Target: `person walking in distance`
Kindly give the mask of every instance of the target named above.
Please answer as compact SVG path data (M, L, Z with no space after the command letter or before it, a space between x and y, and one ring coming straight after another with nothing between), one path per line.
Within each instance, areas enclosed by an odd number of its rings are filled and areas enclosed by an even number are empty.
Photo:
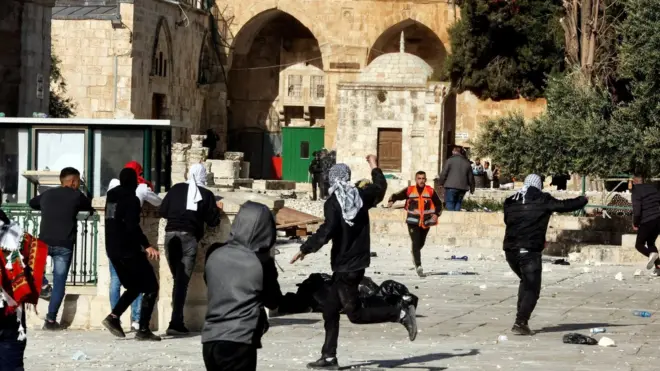
M264 308L275 309L281 304L283 298L278 281L278 274L272 249L276 240L275 220L271 211L265 205L249 201L241 206L232 224L230 238L227 243L216 243L211 246L207 254L205 269L205 279L208 289L208 307L202 332L203 356L207 370L257 371L257 351L261 346L261 339L268 329L268 319Z
M30 200L29 204L32 209L41 211L40 231L39 239L48 245L48 254L52 257L53 267L53 285L51 289L44 276L44 286L42 290L42 298L50 300L43 330L56 331L61 329L60 324L56 321L58 312L65 295L65 287L72 260L73 251L77 236L77 216L80 211L93 212L91 200L80 191L80 172L74 168L68 167L61 170L60 175L61 186L50 189Z
M410 297L405 297L401 306L385 306L370 308L363 308L359 299L358 286L370 264L370 250L369 209L375 207L383 198L388 186L382 170L378 168L376 155L368 155L367 160L371 168L372 184L367 184L360 190L350 183L350 170L346 164L336 164L329 171L330 195L324 205L324 214L325 220L318 230L301 245L300 250L292 259L291 263L304 259L306 255L317 251L332 239L331 264L333 274L332 285L323 310L323 317L325 324L325 340L321 353L321 358L309 364L308 369L338 369L337 344L339 332L339 321L342 308L351 322L359 324L398 322L404 325L412 342L416 338L417 330L415 308L411 303Z
M654 269L654 275L660 273L660 261L657 247L655 243L660 231L660 194L655 186L651 184L644 184L642 175L635 175L632 182L633 228L637 233L635 248L641 253L648 258L647 269Z
M512 329L513 333L520 335L532 335L533 333L529 327L528 322L539 298L541 288L542 268L542 252L544 248L547 229L551 215L556 212L567 212L579 210L587 204L587 198L581 197L565 200L557 200L549 194L542 192L543 184L540 175L530 174L525 179L523 188L515 194L504 201L504 221L506 226L503 246L508 264L512 270L520 279L518 294L516 319Z
M314 157L310 165L308 170L312 177L312 194L313 192L312 200L315 201L317 200L317 187L320 191L321 198L323 198L325 194L324 190L323 171L320 154L317 150L313 154Z
M406 201L405 206L407 214L406 221L409 233L412 243L411 254L412 252L414 266L417 273L420 277L424 276L421 260L421 250L424 246L430 227L436 225L442 210L442 202L432 187L426 185L427 178L425 171L418 171L415 176L415 185L406 188L397 193L391 195L387 205L391 208L395 201Z
M141 205L136 193L138 186L138 175L133 169L125 168L119 173L120 185L109 191L106 196L105 217L105 229L106 251L110 261L113 266L122 285L127 289L121 296L109 315L102 321L102 325L114 335L123 338L125 334L121 326L120 317L137 298L141 292L143 296L140 313L139 328L136 334L136 340L161 341L160 337L151 332L149 325L158 294L159 286L153 268L148 259L158 260L159 256L158 250L153 248L144 234L140 226L141 212Z
M205 224L211 227L219 226L220 220L220 209L223 205L216 201L213 193L205 188L207 175L205 167L201 164L193 164L189 170L187 182L174 185L165 196L160 208L160 215L167 220L165 240L165 249L167 261L174 280L172 299L172 311L171 320L166 333L171 336L187 335L189 332L184 323L184 308L188 287L197 255L198 244L204 235Z
M452 149L452 156L446 162L441 173L438 178L439 184L445 188L445 201L447 210L452 211L461 211L462 202L466 192L474 193L475 185L474 176L471 165L467 158L462 155L462 148L457 146Z
M137 161L131 161L125 165L125 168L132 168L138 175L138 187L136 191L136 195L140 201L141 208L145 201L158 208L162 202L161 198L153 191L151 183L145 180L142 176L143 172L142 167ZM109 263L110 275L110 301L111 307L115 307L120 297L121 284L119 278L113 265ZM139 331L139 326L140 310L142 298L141 293L131 305L131 326L132 330ZM114 178L109 182L108 191L120 185L119 179Z

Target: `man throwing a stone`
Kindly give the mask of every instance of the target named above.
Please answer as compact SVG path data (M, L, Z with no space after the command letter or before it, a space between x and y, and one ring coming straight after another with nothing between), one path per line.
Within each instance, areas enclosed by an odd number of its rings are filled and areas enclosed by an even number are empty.
M542 251L545 245L545 236L551 215L555 212L567 212L579 210L587 204L587 198L582 196L574 199L562 200L557 200L549 194L541 191L543 184L540 175L530 174L525 178L524 187L514 195L506 199L504 205L504 218L506 229L503 243L507 261L513 271L520 279L518 296L516 320L511 332L520 335L532 335L528 322L539 298L541 287L542 265Z
M383 199L387 186L386 180L382 172L378 167L376 155L368 155L367 160L372 170L372 183L359 190L350 181L350 170L346 164L336 164L329 170L329 197L324 205L324 222L314 234L300 247L300 251L292 258L291 263L301 260L307 255L317 251L332 239L331 264L333 272L332 286L325 305L323 315L326 334L320 359L307 365L311 369L338 369L337 352L340 312L343 308L350 321L357 324L392 322L399 322L405 326L411 341L415 339L417 332L415 309L404 296L404 303L401 307L391 306L372 308L363 308L358 298L358 285L364 276L365 270L370 264L370 250L369 209L376 206Z

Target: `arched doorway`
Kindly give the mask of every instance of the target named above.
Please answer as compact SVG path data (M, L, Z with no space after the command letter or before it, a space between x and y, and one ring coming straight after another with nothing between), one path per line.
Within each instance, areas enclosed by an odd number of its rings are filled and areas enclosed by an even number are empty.
M246 161L250 161L250 176L254 178L271 178L271 158L282 151L281 128L287 126L313 126L325 118L325 80L322 56L318 41L309 29L293 16L279 9L270 9L259 14L246 23L236 35L232 44L231 67L229 73L228 92L232 115L228 130L228 150L245 152Z
M434 81L443 81L443 66L447 53L443 43L435 33L429 28L421 23L411 19L407 19L392 26L380 35L369 51L368 63L382 54L400 52L400 42L401 32L404 32L404 44L405 52L418 56L428 63L435 70L431 78Z

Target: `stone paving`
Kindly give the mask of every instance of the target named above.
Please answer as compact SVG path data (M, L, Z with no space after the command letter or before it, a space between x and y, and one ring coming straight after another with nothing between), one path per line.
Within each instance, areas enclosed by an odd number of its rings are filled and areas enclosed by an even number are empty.
M510 272L500 251L427 246L422 254L429 277L422 279L413 274L407 246L372 249L378 254L367 273L378 283L388 279L400 280L419 296L418 321L420 332L415 342L409 342L403 327L397 324L353 325L343 316L340 337L339 360L344 369L459 370L658 370L660 347L660 317L642 318L633 316L632 311L638 308L656 312L660 303L660 280L652 277L644 270L641 276L634 277L636 266L598 266L574 263L570 266L544 265L544 285L541 297L530 326L539 333L532 337L514 337L509 331L513 321L518 281ZM32 330L29 335L26 370L33 370L199 370L203 368L199 334L183 339L165 339L160 343L138 343L130 338L119 340L104 331L67 331L55 334ZM320 313L271 318L271 328L264 338L264 347L259 353L259 370L304 370L306 363L318 357L324 334ZM295 291L295 284L313 272L326 272L329 268L329 246L294 266L287 263L295 251L294 247L283 248L278 260L285 271L279 274L283 291ZM606 335L614 340L618 346L611 348L562 344L562 335L573 330L587 335L591 327L607 327ZM470 262L446 261L453 254L470 256ZM473 271L478 275L445 275L450 271ZM83 352L87 359L72 360L77 351ZM614 279L618 272L623 272L624 281ZM508 340L498 341L499 335L506 335ZM476 260L479 253L486 259Z

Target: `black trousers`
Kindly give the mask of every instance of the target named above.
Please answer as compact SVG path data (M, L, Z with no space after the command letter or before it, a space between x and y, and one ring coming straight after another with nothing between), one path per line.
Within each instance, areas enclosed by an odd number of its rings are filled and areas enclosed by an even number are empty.
M412 242L412 250L413 259L415 267L421 266L421 249L424 247L427 236L429 232L430 228L423 228L418 225L413 225L409 224L408 227L409 234Z
M542 277L542 252L532 252L522 253L518 250L511 251L506 251L506 258L508 263L513 271L520 279L517 307L516 323L526 323L528 322L540 296Z
M205 365L207 371L257 371L257 349L254 345L224 341L216 341L214 342L208 342L203 344L203 356Z
M317 199L317 188L319 189L320 193L320 197L323 198L324 196L324 184L322 180L321 174L312 174L312 188L313 196L312 198L315 202Z
M364 277L364 270L353 272L335 272L333 275L333 282L324 307L323 315L325 331L325 341L322 350L322 357L336 357L339 329L340 312L342 308L350 321L356 324L366 324L390 322L395 322L399 320L401 309L394 306L381 306L370 308L363 308L359 299L358 289L358 285Z
M639 227L636 240L635 247L639 252L647 257L654 252L659 252L655 244L657 238L660 232L660 219L656 219L656 220L641 224ZM660 266L660 259L657 259L655 263L656 267Z
M140 329L149 329L149 325L158 294L159 286L154 271L145 254L139 254L135 256L120 258L110 258L119 279L121 283L126 289L112 310L112 314L119 317L124 313L138 296L142 293L143 295L139 321Z

